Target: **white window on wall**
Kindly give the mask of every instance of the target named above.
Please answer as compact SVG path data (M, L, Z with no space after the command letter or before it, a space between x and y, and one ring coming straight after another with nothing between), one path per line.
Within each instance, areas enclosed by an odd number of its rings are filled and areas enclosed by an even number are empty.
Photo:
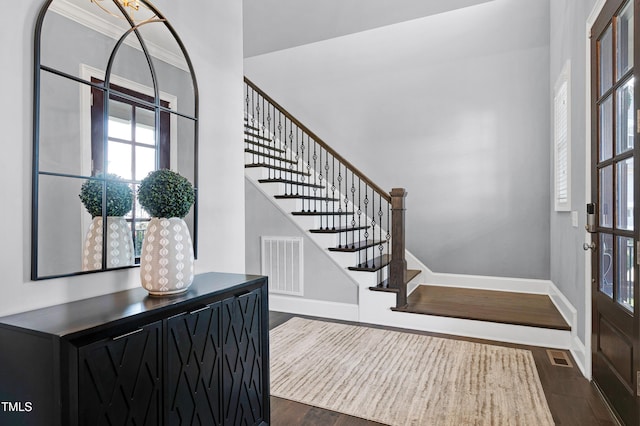
M556 211L571 211L571 152L570 121L571 123L570 106L570 61L566 62L554 87L553 124L554 154L554 198Z

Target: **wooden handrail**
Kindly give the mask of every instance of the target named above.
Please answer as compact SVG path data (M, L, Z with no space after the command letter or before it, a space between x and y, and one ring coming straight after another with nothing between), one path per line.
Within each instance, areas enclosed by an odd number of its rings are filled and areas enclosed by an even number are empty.
M348 168L366 184L374 190L389 203L391 203L391 198L390 194L378 186L356 167L339 154L320 138L297 119L278 103L258 87L245 76L243 81L281 112L299 128L306 133L319 145Z

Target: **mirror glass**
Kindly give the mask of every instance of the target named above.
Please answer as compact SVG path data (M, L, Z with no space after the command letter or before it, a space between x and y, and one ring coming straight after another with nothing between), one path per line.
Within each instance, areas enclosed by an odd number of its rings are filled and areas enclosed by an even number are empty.
M45 279L137 265L149 216L138 204L135 195L140 181L155 169L171 169L186 177L197 188L197 86L190 59L182 43L166 18L147 0L47 0L36 24L35 70L36 74L34 132L32 279ZM185 219L189 226L195 247L197 241L196 202Z

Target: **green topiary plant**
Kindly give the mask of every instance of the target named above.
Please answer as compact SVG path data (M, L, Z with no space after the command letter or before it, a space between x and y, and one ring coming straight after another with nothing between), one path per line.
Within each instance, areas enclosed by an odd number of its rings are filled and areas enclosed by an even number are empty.
M186 178L175 172L165 169L161 169L149 173L141 182L138 192L138 199L140 204L152 217L163 218L169 218L173 217L182 218L186 216L195 200L195 192L193 186Z
M106 193L107 199L106 212L106 216L123 216L131 211L133 202L133 192L129 185L120 176L113 174L99 174L95 178L106 178ZM94 179L89 179L83 183L79 197L87 210L93 217L102 216L103 181Z

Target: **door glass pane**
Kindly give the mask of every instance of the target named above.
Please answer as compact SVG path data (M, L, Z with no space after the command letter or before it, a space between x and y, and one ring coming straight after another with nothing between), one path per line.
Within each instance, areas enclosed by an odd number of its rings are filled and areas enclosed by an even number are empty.
M618 79L633 66L633 29L634 25L633 18L633 2L629 1L618 17L617 26L617 35L616 39L617 51L616 55L617 59L617 79Z
M599 282L599 290L611 298L613 298L613 235L609 234L600 234L599 267L600 267Z
M612 96L610 96L599 105L599 128L600 126L599 135L600 139L599 144L599 157L600 161L606 160L612 157L613 153L613 107Z
M617 266L618 274L616 294L617 301L625 308L630 311L633 311L634 303L634 239L625 237L617 237Z
M617 163L616 180L616 225L618 229L634 230L634 161L632 157L628 159Z
M612 227L613 203L613 166L611 165L604 168L600 169L599 174L600 202L600 226L605 227Z
M598 51L599 57L599 94L601 95L607 91L613 85L613 60L612 37L611 25L603 34L603 35L599 42L599 47Z
M634 144L634 104L633 100L634 80L633 78L616 90L617 105L616 132L616 153L619 154L633 148Z
M132 180L131 161L131 145L113 141L108 141L108 173L115 174L127 180Z

